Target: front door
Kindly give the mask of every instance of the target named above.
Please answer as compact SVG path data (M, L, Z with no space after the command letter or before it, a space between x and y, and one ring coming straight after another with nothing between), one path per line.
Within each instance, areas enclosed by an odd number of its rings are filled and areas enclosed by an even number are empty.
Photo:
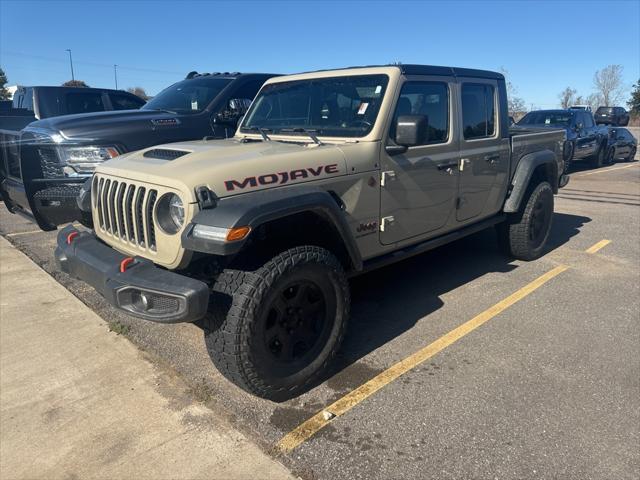
M455 86L455 78L433 77L408 77L403 84L395 108L386 144L391 147L395 146L395 125L398 117L404 115L426 115L428 124L428 132L423 144L411 147L402 153L394 154L383 148L381 156L381 208L380 239L383 244L391 244L426 234L436 235L447 223L454 210L458 170L458 143L452 133L452 120L457 113L452 90Z
M501 134L498 119L497 83L493 80L461 79L460 84L462 138L460 144L459 186L456 216L457 222L467 222L477 217L495 213L499 207L496 196L500 190L498 182L509 169L509 140Z

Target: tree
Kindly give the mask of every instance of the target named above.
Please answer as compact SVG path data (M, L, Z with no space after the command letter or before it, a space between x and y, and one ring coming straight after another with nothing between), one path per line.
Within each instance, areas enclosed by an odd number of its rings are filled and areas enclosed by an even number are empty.
M620 103L622 99L624 91L624 87L622 77L623 65L608 65L608 66L595 72L594 77L594 85L597 93L604 106L614 106Z
M131 87L127 89L127 92L131 93L137 96L146 101L150 98L147 94L144 88L140 87Z
M559 95L560 102L561 108L566 109L570 106L574 104L574 100L576 93L577 95L577 90L570 87L566 87Z
M631 97L627 103L631 114L635 117L640 116L640 78L637 83L633 85L631 95Z
M5 87L7 80L6 74L2 68L0 68L0 100L9 100L10 96L9 92Z
M517 96L517 89L512 83L509 79L509 72L502 66L500 70L505 78L507 94L509 115L515 116L519 113L526 111L526 104L523 98Z
M64 87L84 87L88 88L89 86L84 81L80 80L70 80L65 82L61 85Z
M591 93L586 99L586 104L590 106L593 112L595 112L600 105L606 105L606 102L604 102L600 93Z

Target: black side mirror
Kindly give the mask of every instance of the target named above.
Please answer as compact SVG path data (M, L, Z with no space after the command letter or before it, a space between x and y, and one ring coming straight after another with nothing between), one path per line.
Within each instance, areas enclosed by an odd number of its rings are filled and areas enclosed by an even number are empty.
M396 122L396 129L395 142L399 145L407 147L419 145L426 143L428 134L428 118L424 115L402 115L404 116L399 116Z
M216 115L215 120L216 123L232 125L235 126L248 110L251 104L251 100L243 98L235 98L229 100L226 108Z
M576 131L579 131L583 129L583 123L579 122L577 123L576 123L575 127L574 127Z

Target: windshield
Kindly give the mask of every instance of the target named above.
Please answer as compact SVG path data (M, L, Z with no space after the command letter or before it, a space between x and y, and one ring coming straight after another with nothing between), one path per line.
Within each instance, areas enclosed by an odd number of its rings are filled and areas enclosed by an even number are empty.
M203 77L194 79L185 80L172 85L161 92L141 108L145 110L165 110L180 113L198 113L204 110L232 79Z
M611 107L599 107L596 112L598 114L600 114L613 113L614 109Z
M569 126L573 118L574 114L570 112L560 111L538 111L534 112L530 112L518 122L518 125L556 125Z
M369 133L375 123L388 82L387 75L363 75L361 76L344 76L277 83L266 85L261 91L248 112L241 128L241 132L250 132L262 129L271 133L289 133L297 129L312 131L319 135L334 137L360 137Z

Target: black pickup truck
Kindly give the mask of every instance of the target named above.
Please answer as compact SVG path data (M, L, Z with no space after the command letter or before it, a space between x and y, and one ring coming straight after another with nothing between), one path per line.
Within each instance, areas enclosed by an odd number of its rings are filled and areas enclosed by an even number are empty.
M49 118L31 123L21 131L17 141L3 141L0 145L0 193L9 212L25 214L36 222L42 230L53 230L60 224L83 219L76 200L82 185L99 163L122 154L159 144L206 138L226 138L234 135L238 119L242 117L261 86L272 74L211 73L206 75L191 71L185 79L166 88L140 109L89 113Z
M538 110L527 113L516 125L523 127L551 127L565 130L567 137L565 147L566 169L569 169L571 162L578 161L588 161L592 167L596 168L605 165L607 153L608 132L606 128L596 124L592 112L585 110L573 109L559 110Z
M125 91L97 88L44 86L28 86L18 88L14 94L12 101L0 110L0 130L18 131L22 129L32 122L58 116L73 114L108 111L113 110L138 109L144 105L145 101L137 96Z

